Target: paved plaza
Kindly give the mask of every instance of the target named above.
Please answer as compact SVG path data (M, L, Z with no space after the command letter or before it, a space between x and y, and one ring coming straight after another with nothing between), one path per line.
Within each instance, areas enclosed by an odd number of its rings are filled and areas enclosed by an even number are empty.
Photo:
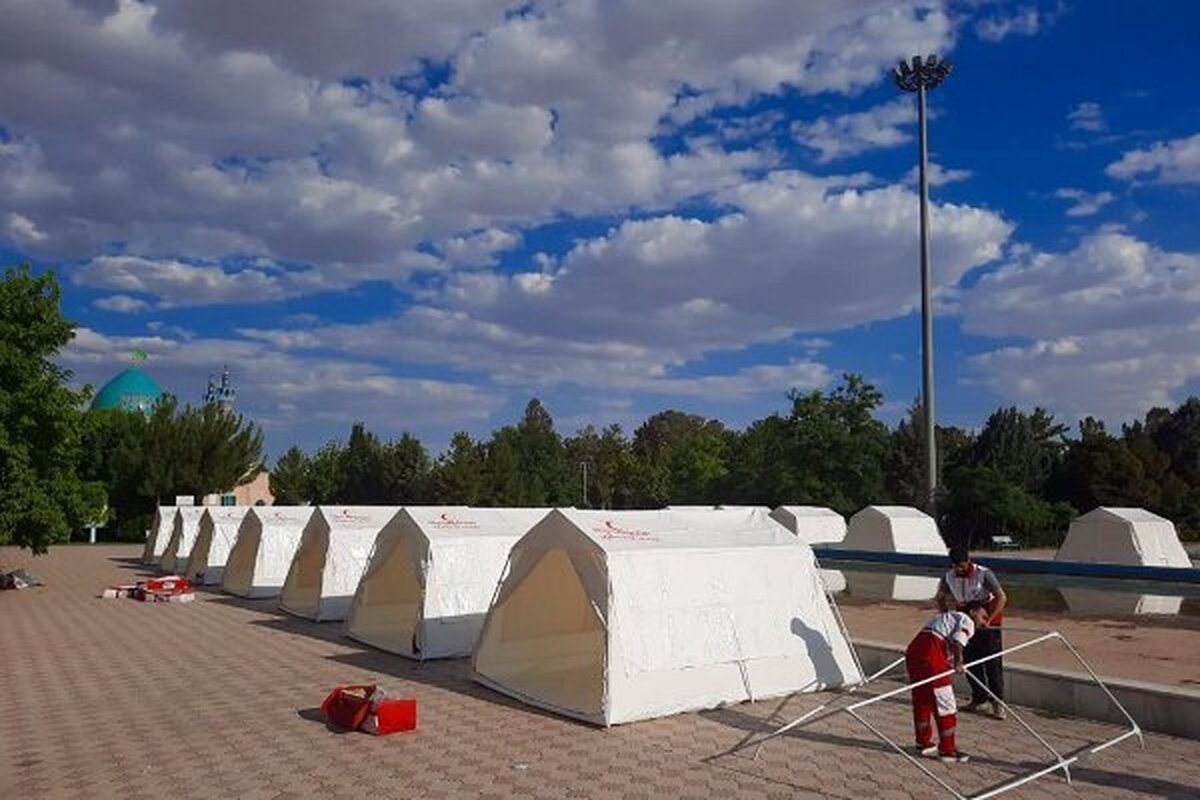
M137 562L140 546L63 546L36 560L14 549L0 548L0 568L27 567L47 583L43 588L0 594L0 793L5 798L366 797L441 798L844 798L852 800L942 797L940 789L845 715L768 743L757 760L729 748L821 702L821 694L760 702L602 730L541 713L471 683L466 660L419 665L343 639L339 623L310 623L276 613L273 601L249 601L202 591L194 604L147 604L97 599L101 587L148 575ZM1073 787L1053 776L1012 793L1012 798L1200 798L1200 742L1150 735L1144 752L1129 741L1075 768ZM978 791L1044 762L1046 754L1011 721L1002 723L971 716L960 721L960 745L977 757L970 766L930 765L966 792ZM330 731L316 709L330 686L350 682L379 682L419 701L419 731L386 737ZM1113 727L1030 714L1055 746L1070 750L1114 735ZM869 708L868 719L907 745L909 739L909 705L898 700Z

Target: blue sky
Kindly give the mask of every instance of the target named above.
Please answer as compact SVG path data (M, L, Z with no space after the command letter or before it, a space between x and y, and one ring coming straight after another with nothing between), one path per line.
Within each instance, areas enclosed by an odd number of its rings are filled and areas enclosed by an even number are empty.
M631 425L668 406L742 423L786 406L787 389L829 388L842 372L862 372L886 392L885 418L893 422L919 391L914 106L887 79L900 55L938 51L956 64L950 80L931 95L939 417L973 427L999 404L1045 405L1069 421L1091 413L1115 424L1200 390L1200 202L1200 95L1194 37L1200 14L1193 3L850 2L809 7L773 0L720 4L593 2L362 2L349 11L321 3L263 0L250 17L232 19L186 1L5 0L6 61L0 85L0 245L5 259L56 267L80 334L62 358L82 382L102 383L139 347L150 353L146 368L183 400L198 400L208 374L229 363L240 390L239 408L264 425L273 455L295 442L312 448L361 419L386 436L413 430L438 449L457 428L483 434L513 418L531 395L542 397L567 433L586 423Z

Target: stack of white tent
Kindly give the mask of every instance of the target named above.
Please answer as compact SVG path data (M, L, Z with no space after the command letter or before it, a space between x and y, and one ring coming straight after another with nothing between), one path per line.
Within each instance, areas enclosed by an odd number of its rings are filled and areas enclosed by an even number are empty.
M223 590L235 595L251 598L275 597L279 595L300 542L305 527L317 509L312 506L264 506L250 508L239 529L237 540L229 554L222 582Z
M142 560L144 564L158 564L166 549L173 530L177 510L177 506L157 506L143 551Z
M1140 508L1099 507L1074 519L1062 545L1055 556L1058 561L1189 568L1192 564L1178 537L1175 527L1171 521Z
M346 634L361 642L408 657L424 659L470 656L513 544L548 513L549 509L453 507L406 507L377 537L369 565L360 581L347 622Z
M810 545L840 543L845 539L847 531L846 521L840 514L826 507L808 506L779 506L770 513L773 518L796 535L803 542Z
M850 519L848 529L841 546L847 549L886 552L938 555L948 555L948 550L938 530L936 520L915 508L900 506L868 506L857 513Z
M397 506L320 506L305 526L300 543L289 569L280 597L280 608L286 612L320 621L345 619L373 548L376 537L394 521L401 509Z
M249 510L250 506L209 506L201 517L196 538L188 560L185 576L204 585L218 585L222 583L228 557L237 539L239 528Z
M198 534L200 520L207 508L203 506L178 506L170 539L160 561L160 568L168 574L179 573L186 568L191 551Z
M476 680L533 705L598 724L607 725L856 682L860 677L849 645L826 598L811 549L767 516L716 511L704 515L667 510L612 512L561 509L551 512L513 547L506 573L486 618L473 663Z

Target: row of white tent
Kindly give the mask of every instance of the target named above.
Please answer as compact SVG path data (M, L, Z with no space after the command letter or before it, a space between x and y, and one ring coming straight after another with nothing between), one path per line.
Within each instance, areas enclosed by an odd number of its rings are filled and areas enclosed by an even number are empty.
M603 725L855 682L860 675L849 642L826 595L811 548L760 508L602 512L570 509L489 509L465 507L324 507L160 508L143 558L241 596L278 596L281 610L317 620L345 620L346 634L369 645L417 659L474 656L475 679L530 704Z
M283 611L317 620L345 620L346 633L361 642L412 658L473 656L478 681L535 705L605 725L744 700L841 685L859 676L851 650L827 596L809 543L840 543L843 547L946 553L932 519L911 508L870 507L846 522L833 511L809 507L761 508L672 508L655 511L581 511L573 509L489 509L465 507L160 507L144 553L145 560L244 597L279 597Z

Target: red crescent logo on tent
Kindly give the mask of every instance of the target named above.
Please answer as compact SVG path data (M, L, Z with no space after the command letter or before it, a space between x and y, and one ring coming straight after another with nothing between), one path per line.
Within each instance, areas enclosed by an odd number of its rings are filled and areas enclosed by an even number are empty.
M592 529L596 532L604 539L618 539L636 541L657 541L657 537L650 532L645 530L641 530L624 528L616 524L611 520L606 520L603 527Z

